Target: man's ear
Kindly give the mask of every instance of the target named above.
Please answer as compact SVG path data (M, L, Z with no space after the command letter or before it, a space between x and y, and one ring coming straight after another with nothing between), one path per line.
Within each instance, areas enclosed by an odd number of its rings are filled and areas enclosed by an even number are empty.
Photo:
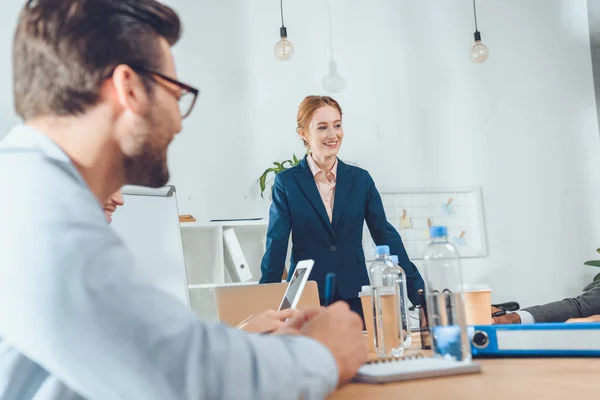
M121 64L116 67L113 73L112 78L113 83L118 101L123 109L138 115L144 115L148 113L149 97L141 78L130 66Z

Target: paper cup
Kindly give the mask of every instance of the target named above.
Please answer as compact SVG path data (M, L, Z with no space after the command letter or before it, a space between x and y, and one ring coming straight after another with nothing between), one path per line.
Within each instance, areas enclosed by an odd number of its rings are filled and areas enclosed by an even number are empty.
M466 286L463 288L464 308L465 306L466 321L468 325L491 325L492 321L491 312L491 288L484 285L479 285L475 286Z

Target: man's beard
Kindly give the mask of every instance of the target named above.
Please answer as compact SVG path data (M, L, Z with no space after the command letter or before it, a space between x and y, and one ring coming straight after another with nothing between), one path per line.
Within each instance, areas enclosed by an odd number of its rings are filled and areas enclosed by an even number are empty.
M152 146L149 142L145 142L137 155L124 158L124 167L126 180L127 184L157 188L166 185L169 179L169 173L165 156L164 150L160 150Z

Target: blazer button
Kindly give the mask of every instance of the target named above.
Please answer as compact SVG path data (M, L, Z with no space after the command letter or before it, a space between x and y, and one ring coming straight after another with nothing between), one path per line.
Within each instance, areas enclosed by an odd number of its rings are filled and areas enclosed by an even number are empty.
M331 253L332 252L335 252L337 249L338 248L334 245L333 244L330 248Z

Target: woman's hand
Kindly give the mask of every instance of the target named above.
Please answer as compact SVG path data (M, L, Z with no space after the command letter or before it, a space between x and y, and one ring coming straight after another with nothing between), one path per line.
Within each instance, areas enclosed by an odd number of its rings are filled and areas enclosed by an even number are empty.
M566 322L569 323L578 323L582 322L586 323L593 322L600 322L600 315L595 315L585 318L572 318L567 320Z
M281 311L267 310L250 316L236 326L236 328L253 333L264 333L276 331L284 327L286 319L291 318L297 315L299 311L295 309L288 309Z

